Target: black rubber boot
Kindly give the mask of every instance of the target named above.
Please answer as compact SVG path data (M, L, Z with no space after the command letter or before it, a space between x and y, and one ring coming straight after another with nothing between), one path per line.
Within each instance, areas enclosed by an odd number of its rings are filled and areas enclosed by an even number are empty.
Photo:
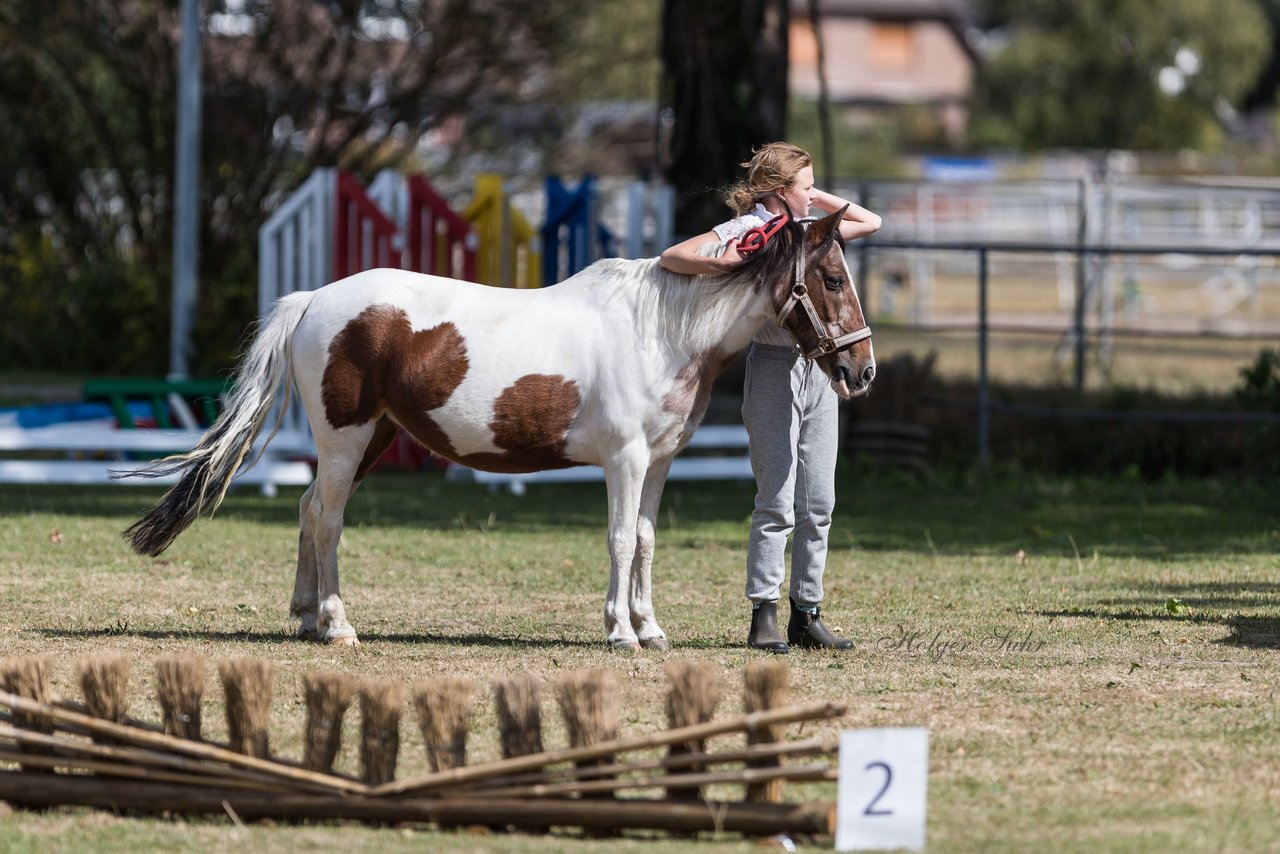
M777 625L777 602L764 602L753 608L750 629L747 642L749 647L764 650L776 654L789 654L789 647L782 637Z
M820 609L815 608L813 614L799 607L791 600L791 612L787 634L790 645L810 648L848 650L853 648L853 641L833 635L820 620Z

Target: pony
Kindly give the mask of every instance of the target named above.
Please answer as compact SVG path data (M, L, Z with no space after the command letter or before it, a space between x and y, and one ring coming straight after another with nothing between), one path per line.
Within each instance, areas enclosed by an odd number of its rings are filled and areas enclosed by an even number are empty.
M610 576L604 611L607 644L618 648L669 648L652 603L651 574L659 503L672 459L688 441L705 413L713 380L766 322L788 327L806 356L815 360L843 399L866 392L876 372L870 337L837 230L843 211L824 218L781 223L731 275L693 277L671 273L653 259L599 261L557 285L538 290L504 289L394 269L376 269L278 299L249 342L222 413L192 450L162 459L140 473L147 477L178 473L177 483L123 533L134 552L156 557L203 512L214 512L273 411L282 416L291 379L306 414L316 447L316 477L300 500L300 533L291 615L301 620L297 636L347 646L359 643L340 596L337 549L347 501L402 427L433 453L476 469L523 473L586 464L603 466L607 491Z

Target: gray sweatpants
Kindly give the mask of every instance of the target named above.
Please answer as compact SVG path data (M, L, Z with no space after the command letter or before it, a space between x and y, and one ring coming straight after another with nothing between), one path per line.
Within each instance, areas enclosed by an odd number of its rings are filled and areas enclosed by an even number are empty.
M838 443L838 399L827 376L811 361L805 359L796 349L753 343L747 358L742 416L750 438L750 454L757 487L748 545L746 596L754 603L778 600L786 573L785 558L788 535L793 535L790 597L802 606L818 605L824 597L822 581L835 496L835 471Z

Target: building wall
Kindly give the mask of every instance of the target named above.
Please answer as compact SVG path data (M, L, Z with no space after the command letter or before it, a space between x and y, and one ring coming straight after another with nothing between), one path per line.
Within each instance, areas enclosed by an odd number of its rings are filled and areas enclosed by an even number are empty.
M860 18L827 16L822 23L826 68L830 97L834 103L868 102L893 104L962 102L968 99L973 77L972 58L956 40L953 31L939 21L883 22ZM796 15L792 20L790 34L790 91L801 98L818 96L817 40L808 20Z

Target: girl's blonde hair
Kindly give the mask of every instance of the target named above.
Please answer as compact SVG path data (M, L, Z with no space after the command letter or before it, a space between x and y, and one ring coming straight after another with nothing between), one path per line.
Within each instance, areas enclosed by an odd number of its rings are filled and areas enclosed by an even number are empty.
M739 165L747 170L746 180L730 187L724 194L724 201L739 216L749 212L762 196L791 186L797 174L804 168L812 165L812 157L803 149L786 142L774 142L754 151L752 159Z

